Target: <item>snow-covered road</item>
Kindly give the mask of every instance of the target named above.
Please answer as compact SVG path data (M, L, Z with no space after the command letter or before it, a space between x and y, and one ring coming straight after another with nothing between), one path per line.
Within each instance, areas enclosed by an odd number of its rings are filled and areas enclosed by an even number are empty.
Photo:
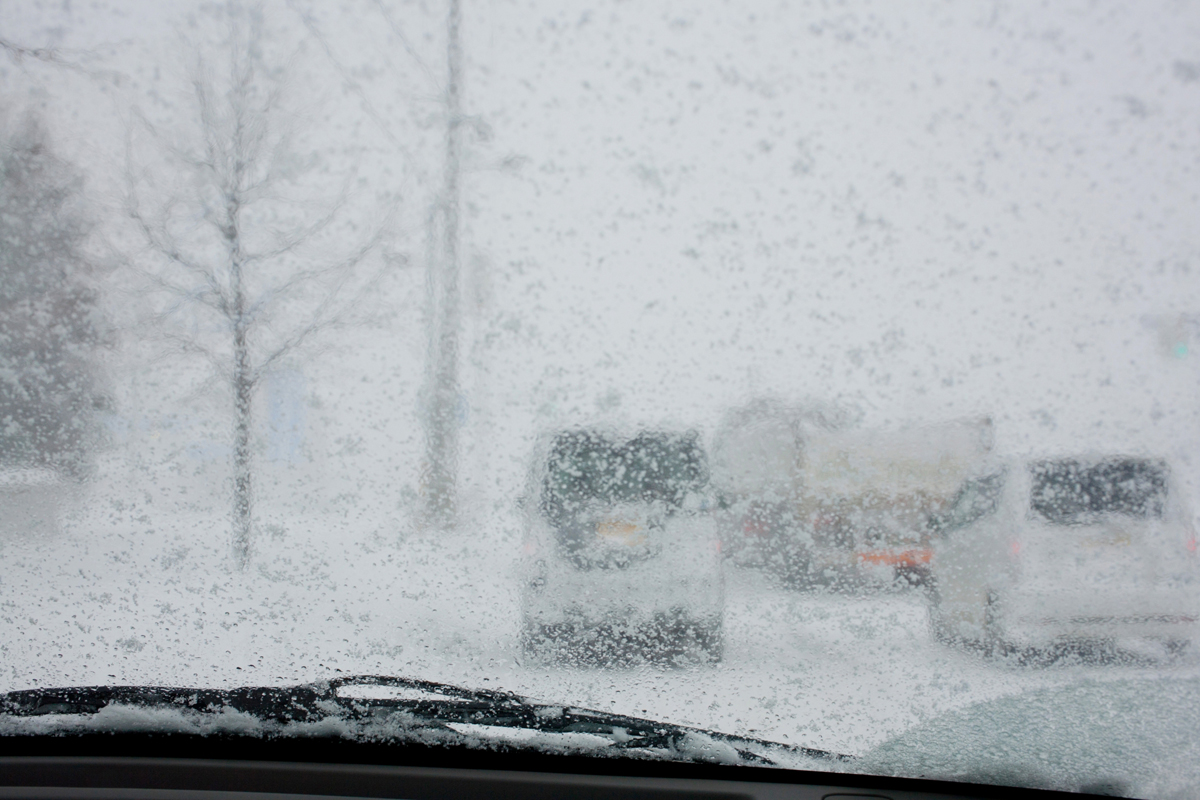
M969 703L1051 685L1157 674L1200 675L1195 658L1159 666L1062 665L1026 668L939 645L929 635L923 597L917 592L855 596L797 593L774 587L753 571L730 570L727 580L727 658L719 665L682 669L646 665L613 669L525 666L516 647L519 603L516 577L520 538L513 528L439 537L397 533L386 520L367 525L340 515L266 525L249 572L232 570L220 518L156 515L151 506L93 504L52 538L7 538L0 546L0 691L36 686L125 683L221 686L302 682L337 674L384 673L511 690L551 702L609 710L858 754L919 722Z

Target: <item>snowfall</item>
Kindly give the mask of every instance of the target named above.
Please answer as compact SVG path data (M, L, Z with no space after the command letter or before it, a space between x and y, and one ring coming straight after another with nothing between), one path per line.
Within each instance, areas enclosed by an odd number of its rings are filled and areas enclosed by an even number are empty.
M1157 797L1187 796L1194 774L1192 722L1200 711L1200 658L1148 651L1116 663L1067 656L1053 663L1025 664L939 643L931 637L923 593L897 589L859 594L781 589L752 569L727 569L726 656L720 664L675 666L647 663L585 666L526 664L518 641L520 532L516 519L443 533L402 530L349 513L304 516L272 523L256 541L252 564L244 571L234 566L221 516L159 516L153 503L113 502L120 489L95 485L89 499L64 512L56 534L10 535L0 546L0 659L4 690L79 685L160 685L206 687L295 684L357 674L392 675L515 692L539 701L625 714L860 756L920 726L938 723L979 703L1009 698L1019 712L1039 690L1085 689L1087 714L1112 715L1095 730L1068 728L1048 737L1098 736L1101 750L1133 738L1155 761L1124 763L1114 771L1124 792ZM960 760L939 770L926 751L859 763L872 771L964 777L962 762L972 763L955 740L938 740L936 730L926 735ZM1095 766L1039 761L1049 786L1084 786ZM975 753L981 763L1014 769L1012 752L996 754L980 744ZM1046 706L1054 721L1081 710L1060 698ZM1137 708L1123 709L1130 683L1144 688ZM179 722L136 719L129 724L179 726ZM1174 748L1165 768L1155 742ZM983 728L1005 719L993 714ZM103 722L121 725L120 714Z
M112 397L91 477L64 498L54 524L31 529L0 519L0 691L71 685L278 686L365 673L422 678L868 757L882 770L917 771L897 736L943 743L939 719L971 731L972 707L1016 713L1025 697L1080 691L1104 729L1140 731L1153 759L1117 767L1124 791L1152 797L1194 796L1199 780L1200 646L1170 658L1151 649L1111 664L1082 658L1028 665L934 642L920 591L796 592L732 564L726 572L726 658L707 666L570 667L526 663L518 645L523 526L518 507L539 435L591 423L698 430L708 443L726 411L760 398L813 399L855 409L865 429L905 429L957 419L991 419L996 456L1117 453L1167 458L1192 511L1200 511L1200 338L1196 164L1200 162L1200 13L1176 3L1063 3L1034 11L1017 4L659 4L464 1L459 441L460 518L450 531L420 523L428 373L438 258L433 216L443 172L445 17L442 3L264 1L264 38L250 51L280 83L283 188L247 217L269 234L338 209L315 249L327 264L386 221L368 268L392 266L363 298L361 315L264 372L254 408L255 532L249 567L239 570L230 550L230 392L203 359L165 349L161 321L220 357L229 330L179 304L153 303L139 276L186 280L141 240L126 211L131 175L149 212L174 213L185 244L210 211L183 154L200 145L192 83L200 54L216 76L225 63L224 5L117 1L0 4L0 39L54 50L59 60L0 57L0 133L37 114L58 156L81 170L83 206L97 226L91 248L115 334L103 365ZM256 284L265 305L303 261L290 253ZM1131 686L1152 687L1127 726L1109 717ZM298 304L268 318L271 336L306 318ZM1075 773L1046 764L1065 786Z

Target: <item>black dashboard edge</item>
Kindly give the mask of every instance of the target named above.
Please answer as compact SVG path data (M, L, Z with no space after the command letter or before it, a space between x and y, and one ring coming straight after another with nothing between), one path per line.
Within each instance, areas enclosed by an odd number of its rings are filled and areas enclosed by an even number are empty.
M116 733L43 736L0 736L0 789L50 787L65 789L110 789L277 794L429 800L445 797L541 800L568 795L574 800L630 800L634 798L730 800L734 798L856 796L873 797L1078 798L1082 795L1049 790L846 773L639 759L550 754L518 749L488 750L456 746L358 742L324 738L279 740L163 733Z

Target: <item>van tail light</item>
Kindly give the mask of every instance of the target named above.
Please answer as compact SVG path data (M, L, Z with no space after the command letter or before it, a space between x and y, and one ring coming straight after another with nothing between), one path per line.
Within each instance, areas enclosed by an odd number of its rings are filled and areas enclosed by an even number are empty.
M1009 543L1009 553L1014 559L1019 558L1023 550L1023 546L1020 540L1011 540Z
M1196 555L1198 547L1196 530L1189 526L1184 542L1185 548L1190 555Z

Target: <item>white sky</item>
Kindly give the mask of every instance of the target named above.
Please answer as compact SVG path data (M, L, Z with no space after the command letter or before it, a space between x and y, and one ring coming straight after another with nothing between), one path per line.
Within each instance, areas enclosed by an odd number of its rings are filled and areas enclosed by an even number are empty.
M464 2L467 107L490 136L473 136L467 177L468 445L499 493L511 492L536 428L593 419L617 399L625 417L713 427L722 409L761 393L843 399L861 406L870 425L990 413L1001 449L1149 450L1187 460L1200 441L1196 359L1165 356L1158 322L1200 310L1198 165L1200 161L1200 9L1185 3L634 3ZM315 3L265 3L274 60L293 69L291 104L305 119L301 139L317 149L331 184L357 161L364 198L396 191L406 198L396 246L422 259L421 219L436 177L441 5L382 1L397 29L373 2ZM163 123L180 122L183 37L204 41L213 28L200 3L113 2L6 3L0 10L0 32L17 41L97 53L88 64L127 76L120 84L36 65L0 67L0 97L44 103L60 147L92 174L91 188L101 200L117 186L123 129L134 106ZM372 457L402 449L416 457L415 396L421 372L420 275L393 284L394 319L359 341L339 341L344 356L311 369L313 390L335 402L333 428L374 430ZM311 10L343 72L300 25L296 8ZM385 378L372 389L342 387L363 372Z

